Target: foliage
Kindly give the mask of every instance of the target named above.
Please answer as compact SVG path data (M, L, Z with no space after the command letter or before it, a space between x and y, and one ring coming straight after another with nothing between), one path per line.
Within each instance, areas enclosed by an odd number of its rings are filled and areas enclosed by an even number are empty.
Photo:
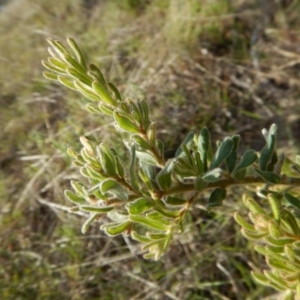
M90 113L98 115L105 114L112 118L116 129L122 132L125 138L123 142L129 153L129 163L124 164L115 150L103 144L95 145L85 137L80 138L83 147L79 154L68 148L68 153L80 169L81 174L88 179L88 183L71 181L74 192L67 190L64 195L75 205L69 210L86 212L88 216L82 227L82 232L86 233L90 224L106 217L110 221L104 221L100 228L109 236L121 234L129 235L140 243L145 251L144 257L157 260L166 252L174 234L184 231L184 219L192 204L200 200L200 195L209 195L206 203L200 203L209 210L217 206L221 206L232 186L240 186L247 190L243 200L250 212L249 216L253 225L236 212L235 219L242 227L242 234L247 238L256 242L255 250L265 256L270 269L263 273L253 272L255 279L259 282L287 292L288 297L300 298L299 274L300 270L299 253L299 215L300 157L293 163L282 155L277 156L276 145L277 126L273 124L269 130L264 129L263 133L266 143L261 151L247 150L241 156L239 151L240 135L227 136L213 148L207 128L202 128L199 134L190 131L177 150L174 157L166 161L163 142L157 138L155 122L150 121L147 103L143 100L134 101L128 98L124 99L115 85L107 81L99 69L94 65L87 66L84 56L75 41L69 37L68 42L72 52L58 41L49 39L51 57L42 64L50 71L44 72L46 78L57 81L71 89L78 91L87 98L86 110ZM260 200L255 200L254 195L249 193L254 188Z

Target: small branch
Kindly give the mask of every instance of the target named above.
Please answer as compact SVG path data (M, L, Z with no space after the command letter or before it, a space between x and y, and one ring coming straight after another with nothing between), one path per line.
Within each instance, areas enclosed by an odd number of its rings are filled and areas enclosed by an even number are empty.
M208 186L202 191L217 188L223 188L225 189L231 186L242 186L254 184L268 184L262 178L258 177L251 176L247 176L243 181L237 181L233 178L231 178L221 179L213 183L209 183ZM167 191L162 193L162 196L170 195L180 193L191 191L195 191L195 187L193 183L191 184L182 184L175 186L171 188ZM281 182L277 184L272 184L272 186L299 186L300 188L300 178L297 178L283 177Z

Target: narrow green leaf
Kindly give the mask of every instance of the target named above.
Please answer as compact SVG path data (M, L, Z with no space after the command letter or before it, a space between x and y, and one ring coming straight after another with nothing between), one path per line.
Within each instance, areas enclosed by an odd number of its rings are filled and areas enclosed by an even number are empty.
M283 209L282 208L281 215L281 219L284 224L290 229L292 233L298 236L300 233L300 229L298 224L294 216L289 210Z
M57 40L56 40L49 38L48 37L47 41L58 54L63 53L63 54L68 53L67 49Z
M271 194L269 194L267 198L268 198L272 211L273 215L275 220L278 221L280 220L280 212L281 204L279 199L273 195Z
M243 197L243 201L247 208L255 215L265 215L265 212L261 206L254 200L245 196Z
M117 103L110 94L105 85L103 84L99 81L93 81L92 85L93 89L101 98L104 102L110 105L115 106L117 105Z
M81 168L80 169L80 173L84 175L86 177L90 179L93 179L97 181L101 181L105 178L104 177L100 172L98 172L91 167L90 166L86 166Z
M123 166L120 161L119 157L117 156L115 156L116 168L117 172L119 177L124 178L125 174Z
M276 151L274 150L270 160L267 166L267 171L268 171L272 172L274 169L274 168L278 161L278 157Z
M171 185L171 174L174 167L175 161L172 159L170 159L166 164L164 168L162 168L158 174L157 173L156 179L160 187L163 191L168 191Z
M68 200L75 204L81 205L83 204L87 204L87 201L82 197L80 197L75 194L69 190L65 190L67 191L64 191L64 193Z
M221 206L223 201L226 197L226 190L221 188L217 188L213 190L208 200L208 204L207 206L208 208L217 206Z
M152 166L157 166L157 162L155 158L149 153L141 151L137 151L136 149L136 155L141 162L145 164L154 165Z
M75 80L74 83L75 88L82 94L89 99L95 101L100 101L101 99L94 91L94 90L87 85L77 80Z
M247 239L256 241L261 239L262 238L268 234L264 232L262 233L258 232L254 232L246 229L244 228L242 228L241 231L242 235L247 238Z
M140 147L145 150L150 150L151 148L151 147L141 136L137 135L133 135L129 138L132 140Z
M138 192L139 191L139 187L137 175L136 164L135 147L134 143L130 148L130 164L129 168L130 182L131 186L134 190L134 191Z
M289 262L291 262L298 265L299 267L300 260L299 258L293 249L294 248L290 245L285 245L284 248L284 252L286 256L289 260ZM300 267L299 268L300 270Z
M148 231L147 236L152 240L157 240L166 239L168 236L168 234L164 234L150 233Z
M269 231L271 237L275 239L278 238L280 238L283 234L279 229L277 225L273 222L270 222L268 227Z
M156 144L156 126L155 122L151 122L151 123L148 128L147 135L149 142L151 146L155 146Z
M202 179L207 182L212 183L218 181L218 180L221 176L222 172L222 169L218 168L215 169L210 171L206 173L202 176Z
M291 267L283 261L277 260L278 259L269 258L268 257L267 262L269 266L274 268L277 269L287 272L291 272L295 271L294 268Z
M259 170L254 168L255 172L263 179L267 182L277 184L281 182L281 177L276 174L272 172L264 171Z
M136 120L138 124L141 124L142 122L142 112L140 111L138 106L137 103L136 103L129 98L127 98L125 102L126 103L121 103L121 107L123 108L124 112L128 113L129 114L133 117L132 119Z
M97 107L89 103L89 104L86 105L86 109L89 113L96 114L97 114L97 115L101 113L100 109Z
M92 144L85 136L81 136L80 139L81 144L82 144L87 151L89 156L90 154L93 158L94 156L94 148Z
M156 172L156 166L146 163L140 160L139 163L140 168L139 170L139 174L141 170L147 178L146 181L144 181L147 186L147 189L150 191L154 191L154 190L158 191L159 189L159 187L155 180ZM147 191L146 192L147 194Z
M251 165L256 161L257 157L257 155L255 151L251 149L246 151L245 152L242 157L239 163L235 169L234 171L235 173L242 169L246 168Z
M154 190L153 189L153 187L151 183L152 182L150 178L148 177L146 173L143 169L139 169L138 171L139 177L146 186L146 188L150 191Z
M98 218L99 214L97 213L91 213L89 218L85 221L81 228L81 231L84 235L87 232L88 228L91 224L92 223Z
M195 155L195 161L196 167L198 171L198 174L201 175L204 171L204 166L202 161L201 158L200 152L196 151L194 155Z
M72 163L79 163L76 165L80 167L85 165L86 163L81 155L74 152L75 155L74 159L75 157L75 162Z
M76 192L76 194L83 198L85 198L86 194L85 190L85 186L82 184L78 182L71 180L71 182L70 182L72 187Z
M87 76L86 74L82 74L82 73L77 71L76 69L71 67L67 67L66 70L67 74L69 75L75 79L80 81L89 86L91 86L92 82L92 79Z
M65 70L62 69L56 66L49 63L50 62L42 61L42 65L47 69L51 71L56 73L57 74L62 75L66 75L66 74Z
M53 47L49 47L47 48L49 55L50 53L50 56L56 59L57 59L61 60L61 56L55 51Z
M254 272L252 271L251 273L254 278L259 284L266 285L266 286L270 284L268 283L270 282L268 278L264 275L260 273L256 272Z
M149 117L149 111L147 103L145 100L140 100L138 103L138 104L140 108L141 113L142 111L143 121L143 126L144 130L147 130L150 124Z
M178 218L181 212L180 211L168 210L158 206L157 206L153 208L155 209L154 210L158 212L162 215L166 217L174 219L174 218Z
M85 161L85 162L90 164L96 167L97 168L101 169L101 166L97 159L95 158L93 154L91 155L89 151L86 148L82 148L82 149L80 153L82 157Z
M293 243L295 240L295 239L287 237L285 238L276 238L276 239L269 236L266 236L265 239L266 242L270 243L270 245L279 246L285 246L285 245Z
M130 221L126 221L128 222L120 223L110 223L101 225L100 229L104 231L109 236L115 236L120 234L127 230L130 227L131 223Z
M68 36L67 41L68 43L72 49L80 65L86 70L87 70L86 63L84 56L82 52L77 44L74 39L73 39L69 37Z
M285 284L287 283L282 280L284 279L279 278L277 274L273 274L273 272L264 270L265 277L269 279L269 284L277 289L282 290L287 290L288 288L289 287ZM275 269L277 269L276 267Z
M109 88L113 93L116 100L122 101L122 97L119 91L116 86L112 83L109 82L107 85Z
M147 213L146 214L147 218L149 218L154 221L169 227L172 223L172 222L159 212L149 212Z
M138 223L157 230L167 231L169 228L169 226L167 226L160 222L153 220L155 219L151 219L148 217L146 217L138 215L131 215L130 218L130 220L136 223Z
M56 74L45 71L44 73L43 71L43 76L47 79L51 80L58 81L58 75Z
M115 208L107 213L107 215L110 219L116 223L123 223L128 221L129 219L128 211L126 210L122 210Z
M94 212L100 214L106 213L110 211L114 208L114 206L100 207L94 206L82 205L81 207L80 205L80 210L83 211L90 212Z
M93 190L91 195L95 196L98 200L102 200L102 201L106 202L107 198L107 196L103 195L99 189L100 188L98 188L94 190ZM97 185L98 187L99 187L99 185Z
M140 131L137 125L134 123L128 118L121 114L117 112L114 112L113 116L119 127L121 129L125 131L127 131L131 133L139 133Z
M64 63L64 62L59 59L51 57L49 57L48 60L49 63L54 66L62 70L62 71L66 69L68 66L68 65Z
M78 158L77 157L77 153L71 148L67 148L67 154L74 159Z
M133 239L139 242L143 243L147 243L153 241L145 235L141 235L136 232L137 231L132 231L131 234L132 239Z
M152 199L148 198L140 198L126 204L126 207L131 215L135 215L140 214L150 209L155 206L155 202Z
M175 154L175 157L180 157L185 154L184 153L183 150L182 145L187 145L185 146L189 147L189 145L193 140L194 132L189 132L188 134L183 141L177 150Z
M262 149L259 160L260 171L267 171L268 164L270 161L272 157L275 146L276 139L277 127L275 124L273 124L270 129L268 134L266 146Z
M183 154L184 153L181 154L182 158L184 156L187 160L190 166L190 167L194 168L195 167L194 162L194 160L191 154L189 149L188 149L187 145L183 144L182 145L182 151L185 153Z
M143 256L144 259L151 260L151 259L155 260L155 253L150 252L152 253L150 253L149 251L147 254L146 252Z
M192 166L190 164L187 158L185 157L178 157L180 158L176 158L175 163L174 172L180 176L185 177L197 176L198 175L198 171Z
M128 194L126 190L118 183L114 180L110 179L107 179L100 183L100 189L103 194L108 193L113 195L117 197L118 199L123 200L127 200L128 198Z
M269 252L265 246L258 244L256 245L254 245L254 247L255 251L265 256L270 257L278 258L278 257L280 258L281 256L279 254L271 252Z
M77 90L77 88L76 88L74 79L68 78L63 76L59 76L57 77L59 82L64 85L70 89L78 91Z
M204 172L208 171L207 170L207 162L209 157L210 141L210 137L208 129L205 127L201 129L200 134L198 140L198 150L200 154L204 169Z
M270 245L266 246L266 248L268 251L269 252L275 253L276 254L280 254L284 252L284 248L283 246L279 246Z
M295 197L289 193L284 193L284 198L293 206L298 209L300 209L300 199L299 199Z
M92 74L90 75L94 75L94 78L98 80L98 81L104 85L106 84L105 81L105 79L102 73L98 67L93 64L91 64L89 65L90 71Z
M62 54L61 59L65 62L70 66L76 69L76 70L84 75L88 74L87 73L86 69L79 64L69 53L64 53L66 54Z
M115 160L113 155L109 149L102 143L100 145L96 147L97 155L101 163L101 165L106 175L112 177L116 175L117 168Z
M155 143L160 155L162 156L160 157L164 157L164 144L161 140L157 139L156 142L157 143Z
M244 228L251 231L255 231L255 229L253 225L249 223L241 216L236 212L234 215L234 218L237 223Z
M167 204L172 205L181 206L186 204L188 202L185 200L177 197L169 196L168 196L165 201Z
M231 152L231 151L233 148L234 144L233 140L229 137L226 137L222 142L220 146L216 152L211 162L210 166L210 170L213 170L221 165L221 164L227 157Z
M111 116L113 116L114 110L105 105L106 104L99 103L99 105L98 106L100 111L105 114Z

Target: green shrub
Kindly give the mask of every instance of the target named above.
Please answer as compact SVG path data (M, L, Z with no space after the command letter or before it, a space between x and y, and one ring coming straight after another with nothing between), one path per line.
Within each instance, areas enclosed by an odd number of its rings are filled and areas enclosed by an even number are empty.
M243 201L249 212L247 219L236 212L235 219L242 227L241 232L248 239L254 241L256 251L265 255L269 269L253 273L254 278L260 283L284 291L283 296L287 299L300 299L300 231L299 227L300 197L300 155L294 163L281 154L277 155L276 146L277 125L273 124L269 130L264 129L265 145L261 151L247 150L241 156L239 149L240 139L239 135L227 136L213 147L207 127L202 128L199 133L189 132L177 150L174 157L166 161L164 155L164 143L156 138L156 124L150 120L147 103L143 100L124 99L114 84L107 82L99 69L94 65L87 66L84 56L75 41L69 38L68 43L72 51L67 50L59 41L49 39L51 57L42 63L49 71L44 73L45 77L59 82L71 89L78 91L87 98L86 110L90 113L98 115L105 114L112 118L116 129L124 134L124 144L129 154L128 162L123 162L117 152L103 144L95 145L84 137L79 138L84 148L78 153L70 148L68 152L88 183L70 182L75 192L67 190L64 195L75 205L69 211L82 211L88 215L81 232L86 233L90 224L104 218L101 228L109 236L125 234L140 242L145 252L144 257L157 260L166 252L174 234L184 231L184 218L195 202L203 201L200 195L206 195L207 201L200 204L208 211L217 206L221 206L233 186L240 186L245 190Z

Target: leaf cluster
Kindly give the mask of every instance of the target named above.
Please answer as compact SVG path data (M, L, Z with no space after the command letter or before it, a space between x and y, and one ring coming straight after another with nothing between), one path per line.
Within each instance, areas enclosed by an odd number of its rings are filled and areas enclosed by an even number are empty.
M58 41L48 39L50 57L43 64L47 70L43 75L79 92L88 99L87 112L101 116L104 113L112 118L116 129L124 133L124 145L128 151L130 159L127 163L122 161L117 152L104 144L94 145L86 137L81 137L82 149L78 154L70 148L67 152L73 159L81 174L88 179L88 184L71 181L74 192L69 190L65 192L66 197L75 205L70 211L79 210L87 213L88 217L82 227L82 233L86 232L90 224L100 219L104 220L100 228L109 236L124 234L141 243L145 258L159 259L166 251L175 233L183 231L184 218L194 202L200 200L200 195L208 195L207 201L201 204L208 209L221 205L226 198L231 186L238 185L246 189L259 188L259 195L269 202L271 209L271 214L253 199L245 196L244 203L250 212L251 224L237 213L234 218L242 227L242 233L246 238L263 243L256 246L256 250L266 256L270 270L253 274L258 281L282 290L290 290L299 292L300 253L299 226L295 212L300 209L299 191L295 192L300 185L299 156L294 164L282 155L278 156L275 148L277 127L274 123L269 130L262 130L266 143L261 151L247 150L241 156L239 151L240 135L229 136L213 145L207 128L202 128L199 133L189 132L177 150L174 157L166 161L164 155L164 143L156 137L156 123L150 120L148 106L145 100L133 101L129 98L124 99L115 85L107 81L99 69L94 65L87 65L84 56L75 41L69 38L68 43L70 50ZM291 210L288 205L294 207L295 211Z
M236 212L234 218L242 228L241 232L246 238L255 242L255 250L265 256L269 269L260 271L252 272L255 279L261 284L271 286L278 290L291 292L287 295L293 295L292 299L300 299L300 262L299 258L300 252L300 236L299 219L292 213L290 208L283 205L288 203L295 209L299 210L300 206L300 200L294 196L289 192L264 191L260 193L260 197L269 203L270 209L264 208L261 204L250 197L244 195L243 202L249 211L249 215L250 222Z

